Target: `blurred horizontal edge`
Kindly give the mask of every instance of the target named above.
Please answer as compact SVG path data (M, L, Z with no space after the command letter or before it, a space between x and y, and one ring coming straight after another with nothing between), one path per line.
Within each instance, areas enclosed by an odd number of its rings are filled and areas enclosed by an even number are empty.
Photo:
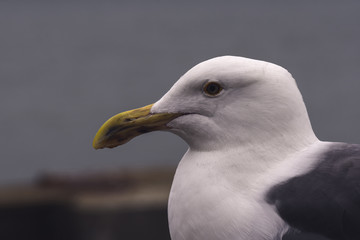
M144 169L142 170L127 170L98 173L78 174L43 174L32 184L20 186L8 186L0 188L0 239L13 240L94 240L104 239L108 240L129 239L147 239L170 240L167 217L167 201L174 173L174 169Z
M8 186L0 188L0 208L5 207L36 204L54 203L63 204L69 204L76 208L85 210L88 209L95 210L141 208L162 207L166 208L168 196L175 169L141 169L139 170L123 170L99 173L77 174L52 174L48 173L40 175L33 184L26 186Z

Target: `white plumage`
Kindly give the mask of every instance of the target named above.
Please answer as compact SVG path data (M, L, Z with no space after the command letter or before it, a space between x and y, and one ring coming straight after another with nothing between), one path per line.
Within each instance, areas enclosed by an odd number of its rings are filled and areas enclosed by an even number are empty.
M103 126L94 143L96 148L117 146L142 133L157 130L166 130L177 134L188 143L189 149L179 163L172 186L168 206L170 231L172 240L279 240L290 228L307 232L317 233L335 239L360 239L360 191L353 183L353 178L360 181L360 167L348 168L349 164L359 166L360 146L323 142L318 140L313 132L303 100L295 81L289 72L276 64L239 57L226 56L215 58L198 64L181 77L167 93L156 104L140 109L141 114L131 118L127 117L128 112L116 116ZM158 118L162 119L161 124L157 124ZM132 121L132 125L125 125Z
M169 202L169 220L171 236L174 240L197 239L213 240L218 239L236 240L241 239L277 239L286 229L286 225L276 213L273 207L265 203L265 187L268 183L269 170L279 164L289 161L296 152L308 147L318 141L312 131L303 101L293 78L285 69L270 63L237 57L226 56L209 60L199 64L185 74L162 99L153 105L152 112L178 112L193 113L178 118L169 123L173 132L184 138L190 147L178 166L171 191ZM220 96L210 98L201 93L202 85L208 81L220 82L224 89ZM278 179L272 179L275 183Z

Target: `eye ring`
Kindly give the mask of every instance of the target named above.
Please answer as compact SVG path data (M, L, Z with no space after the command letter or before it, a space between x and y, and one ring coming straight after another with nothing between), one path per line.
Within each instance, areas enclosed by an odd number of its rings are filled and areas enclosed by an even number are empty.
M203 90L204 94L208 96L213 97L217 96L223 89L223 88L219 83L215 82L208 82L203 86Z

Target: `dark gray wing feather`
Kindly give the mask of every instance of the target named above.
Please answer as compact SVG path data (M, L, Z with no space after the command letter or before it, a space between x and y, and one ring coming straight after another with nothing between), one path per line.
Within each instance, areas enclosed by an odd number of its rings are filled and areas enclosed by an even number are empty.
M276 206L279 215L292 227L305 232L310 232L322 235L335 240L360 240L360 145L340 143L332 145L329 150L321 154L321 160L317 166L307 173L290 179L272 188L267 195L267 202Z

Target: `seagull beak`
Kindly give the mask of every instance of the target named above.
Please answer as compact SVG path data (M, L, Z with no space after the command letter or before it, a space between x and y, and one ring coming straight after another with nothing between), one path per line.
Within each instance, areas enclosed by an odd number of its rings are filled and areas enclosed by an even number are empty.
M112 148L126 143L136 136L149 132L159 130L164 130L168 129L167 124L172 120L184 114L179 113L151 113L150 111L153 105L153 104L136 109L120 113L112 117L103 124L98 131L95 136L93 142L93 147L96 149L108 148Z

